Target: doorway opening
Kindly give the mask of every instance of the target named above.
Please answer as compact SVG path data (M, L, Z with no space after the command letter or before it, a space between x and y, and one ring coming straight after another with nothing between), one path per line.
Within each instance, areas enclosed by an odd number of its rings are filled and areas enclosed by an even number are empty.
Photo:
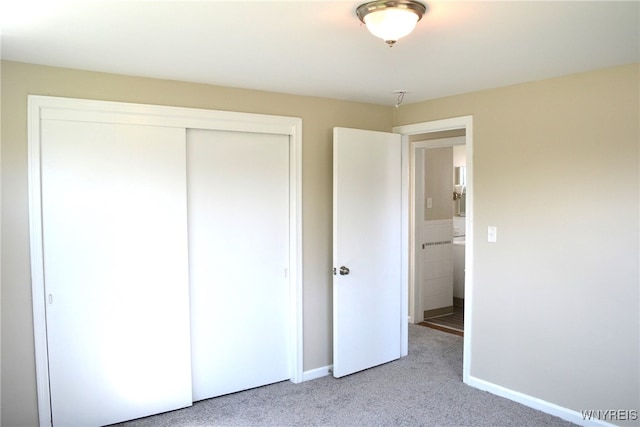
M452 219L450 233L430 241L423 242L416 238L421 221L417 221L417 204L422 203L426 210L429 200L416 201L416 187L425 182L417 174L416 161L420 155L419 150L464 145L466 154L465 165L465 215L461 217L464 224L465 245L464 264L465 277L463 288L464 302L463 381L468 382L470 371L473 295L473 143L473 125L472 115L447 119L395 127L393 131L402 135L403 149L403 158L407 160L403 165L403 175L406 180L405 186L406 190L405 213L408 256L406 261L408 310L408 322L416 324L424 320L424 308L422 291L416 272L423 244L436 243L449 242L453 243L453 228ZM437 224L446 229L446 223L442 224ZM436 236L444 230L436 231ZM453 138L459 138L453 143Z
M416 301L416 322L425 326L462 336L464 331L464 264L466 216L466 158L465 129L412 135L409 138L414 153L415 178L414 193L414 231L415 259L413 276L416 284L414 298L421 298Z

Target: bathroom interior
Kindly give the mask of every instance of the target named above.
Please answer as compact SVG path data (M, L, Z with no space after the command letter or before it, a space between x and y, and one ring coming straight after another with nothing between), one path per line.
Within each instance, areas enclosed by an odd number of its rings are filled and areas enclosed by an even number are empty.
M415 163L416 167L415 203L416 233L416 256L415 273L416 283L420 288L421 305L424 315L423 325L463 336L464 328L465 236L466 212L466 151L464 134L445 138L437 138L417 144Z

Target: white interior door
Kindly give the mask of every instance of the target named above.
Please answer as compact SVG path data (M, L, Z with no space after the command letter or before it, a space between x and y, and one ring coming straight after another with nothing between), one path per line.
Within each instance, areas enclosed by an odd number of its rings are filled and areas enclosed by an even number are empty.
M188 130L188 169L189 253L191 292L193 400L199 400L289 379L289 282L287 277L289 254L289 136L282 135L204 130Z
M334 128L334 190L333 249L334 273L333 288L334 376L339 377L397 359L401 354L402 339L401 324L407 320L401 318L402 297L401 240L402 229L401 168L401 135L344 128Z
M41 185L43 248L51 407L53 425L69 426L104 425L192 405L189 339L189 307L186 211L185 129L66 121L42 120Z

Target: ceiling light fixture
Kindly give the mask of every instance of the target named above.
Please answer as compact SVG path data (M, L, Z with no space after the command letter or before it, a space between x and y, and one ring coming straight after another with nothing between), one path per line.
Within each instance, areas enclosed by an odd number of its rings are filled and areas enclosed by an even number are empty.
M356 10L356 14L374 36L381 38L391 47L395 44L397 40L409 34L415 27L417 23L427 11L427 7L425 4L411 0L399 0L391 1L379 0L362 4Z

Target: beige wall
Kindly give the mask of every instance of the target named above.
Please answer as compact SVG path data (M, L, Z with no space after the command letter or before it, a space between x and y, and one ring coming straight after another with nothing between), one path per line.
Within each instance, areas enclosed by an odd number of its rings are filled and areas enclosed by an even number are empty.
M453 146L453 164L454 168L457 167L462 167L466 166L466 146L463 145Z
M453 193L453 147L442 147L440 148L432 148L424 150L425 156L425 198L432 198L432 207L428 209L426 201L424 201L425 211L425 221L442 220L452 219Z
M394 109L394 126L473 114L474 256L471 376L577 411L584 409L640 409L640 338L639 215L640 77L638 64L445 98ZM498 243L486 243L488 225L497 226Z
M179 106L302 117L303 121L303 219L304 369L308 370L329 365L332 361L331 253L332 199L332 127L337 126L390 131L392 117L387 107L309 97L304 97L169 81L129 77L7 62L2 62L2 69L2 281L1 334L2 350L1 360L2 400L2 426L35 425L37 421L32 313L31 304L28 227L27 176L27 94L33 94Z
M303 118L303 195L305 370L331 364L331 128L341 126L385 131L399 125L465 115L474 115L475 259L471 374L475 377L572 409L637 409L639 399L639 246L639 71L638 64L402 106L399 110L388 107L177 82L129 77L3 62L1 75L2 147L2 274L1 339L2 425L33 425L37 422L29 266L27 184L26 97L28 93L294 116ZM488 225L498 226L498 242L490 245L483 240Z

